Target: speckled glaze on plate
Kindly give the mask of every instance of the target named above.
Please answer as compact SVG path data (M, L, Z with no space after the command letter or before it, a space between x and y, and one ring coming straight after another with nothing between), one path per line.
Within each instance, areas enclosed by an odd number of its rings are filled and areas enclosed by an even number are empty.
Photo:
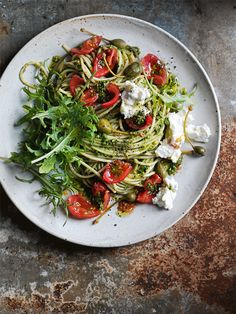
M187 213L197 201L208 184L214 170L219 152L220 142L220 114L216 96L212 85L204 69L190 51L173 36L161 29L147 22L131 17L110 14L104 15L99 14L79 17L64 21L51 27L38 35L29 42L21 49L8 66L1 79L0 86L1 103L0 108L1 119L0 130L0 156L9 156L11 151L16 150L20 137L20 129L13 127L14 123L22 113L21 107L24 97L21 91L22 85L18 79L18 74L22 65L31 60L44 60L54 55L63 55L61 45L66 44L71 47L75 46L80 42L87 39L86 35L80 32L80 28L84 27L92 32L101 34L108 38L122 38L131 45L140 47L143 55L149 52L156 54L169 64L171 71L177 75L181 84L190 90L196 81L199 87L195 96L196 105L193 113L197 124L207 122L211 129L212 135L209 142L206 146L207 150L206 156L199 158L185 157L182 169L176 177L180 187L174 204L174 208L170 211L164 210L151 205L138 205L132 215L123 218L117 217L115 208L96 225L92 225L90 220L81 221L69 219L64 227L65 215L59 208L55 217L51 214L48 206L42 206L45 200L38 196L36 191L40 185L36 182L30 184L18 182L14 176L19 172L15 167L0 163L0 177L2 185L13 202L26 217L42 229L62 239L79 244L97 247L116 247L136 243L157 235L173 225Z

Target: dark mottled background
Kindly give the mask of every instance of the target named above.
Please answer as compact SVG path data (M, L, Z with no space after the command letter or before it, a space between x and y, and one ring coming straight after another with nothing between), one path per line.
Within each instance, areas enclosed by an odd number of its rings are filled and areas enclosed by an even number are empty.
M236 66L236 1L185 1L112 0L99 1L87 0L52 1L6 0L0 2L0 74L15 54L29 39L53 24L68 18L93 13L117 13L138 17L158 25L178 38L192 50L206 69L216 89L222 113L222 144L220 158L212 179L202 198L186 217L160 236L130 247L115 249L92 249L66 243L55 238L40 230L21 215L1 189L0 194L0 313L120 313L124 314L139 313L175 314L180 313L236 313L236 225L235 152Z

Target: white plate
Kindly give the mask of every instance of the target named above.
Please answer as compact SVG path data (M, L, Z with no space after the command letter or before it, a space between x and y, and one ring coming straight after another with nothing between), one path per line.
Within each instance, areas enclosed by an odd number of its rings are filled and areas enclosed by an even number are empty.
M0 128L0 156L9 156L11 151L16 150L20 137L20 129L12 127L14 123L22 113L21 107L23 98L21 90L22 85L18 79L18 74L22 65L30 60L44 60L54 55L63 55L61 45L66 44L71 47L88 38L86 35L80 32L80 28L84 27L92 32L101 34L108 38L122 38L131 45L140 47L143 55L149 52L157 54L164 60L169 63L172 71L176 73L182 85L190 89L196 81L199 86L195 97L197 105L194 110L194 116L197 122L202 123L206 122L210 126L212 134L209 142L206 146L207 152L206 157L198 158L185 157L182 170L177 176L179 184L179 189L173 210L168 211L149 205L138 205L133 214L124 218L119 218L113 209L109 214L102 218L99 224L93 226L90 220L81 221L70 219L63 228L65 216L59 209L55 218L46 206L41 207L44 201L35 192L39 186L37 183L29 184L20 182L15 179L16 169L0 162L0 176L2 185L13 202L27 218L44 230L58 237L74 243L98 247L115 247L135 243L157 235L174 224L186 214L201 196L211 177L216 164L220 145L220 114L216 96L211 83L204 69L188 49L181 43L167 32L151 24L138 19L119 15L102 15L98 14L74 18L60 23L49 28L35 37L21 49L8 66L1 79L0 86L1 103L0 108L1 121Z

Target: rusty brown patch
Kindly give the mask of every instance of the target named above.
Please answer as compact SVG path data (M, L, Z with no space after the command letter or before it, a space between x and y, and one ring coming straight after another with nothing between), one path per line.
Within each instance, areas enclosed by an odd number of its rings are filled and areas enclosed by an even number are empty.
M27 310L30 308L34 309L35 311L35 313L39 313L39 311L45 310L45 306L46 302L45 301L45 297L42 296L38 294L32 294L30 298L28 299L19 295L17 295L9 297L5 297L4 299L5 307L10 311Z
M14 310L18 309L22 309L24 305L24 301L21 299L19 299L15 297L6 297L5 300L6 305L8 309Z
M53 291L53 296L56 301L58 301L62 300L62 297L65 292L68 291L73 284L74 283L70 280L66 282L63 282L55 284Z
M208 304L216 304L233 313L236 308L236 276L232 271L236 264L236 236L235 232L236 220L236 199L235 195L236 189L236 128L224 128L222 138L222 147L219 161L211 182L200 200L185 218L160 236L130 248L123 248L118 251L127 256L132 255L136 258L130 258L129 268L131 289L134 293L145 295L154 295L170 288L176 288L191 292L198 295ZM225 276L230 270L232 275ZM143 252L139 256L138 252Z
M73 302L67 302L63 304L62 304L60 308L63 314L64 313L75 313L84 312L86 310L87 306L87 304L85 303L81 303L77 304Z
M34 313L70 313L80 313L85 311L89 303L82 302L78 302L75 298L73 301L64 301L64 293L70 290L73 283L71 280L67 282L57 282L53 285L53 289L49 293L43 294L38 293L33 293L28 296L24 296L20 294L13 294L0 300L0 308L3 308L9 311L9 313L28 313L29 309L32 309Z
M9 34L10 32L10 26L7 22L2 20L2 22L0 19L0 36L5 36Z

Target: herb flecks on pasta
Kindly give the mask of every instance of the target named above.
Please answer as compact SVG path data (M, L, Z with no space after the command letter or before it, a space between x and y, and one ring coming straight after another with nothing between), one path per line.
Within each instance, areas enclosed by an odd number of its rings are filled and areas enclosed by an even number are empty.
M187 119L192 102L190 98L194 92L188 94L180 85L176 77L168 71L165 63L152 53L142 57L138 48L129 45L120 39L110 40L94 35L73 49L64 47L67 53L63 56L55 56L48 62L30 62L24 65L20 72L20 80L25 85L23 89L29 99L23 106L25 113L16 124L24 125L23 138L18 151L13 153L8 161L13 162L32 174L32 178L38 180L43 185L39 193L47 198L48 202L53 204L53 212L59 206L64 207L67 217L69 213L76 218L90 218L98 216L95 223L117 202L122 201L122 210L134 208L124 203L153 203L168 209L172 208L177 189L177 184L173 176L181 166L182 156L181 146L186 141L192 145L193 149L183 153L195 153L201 156L204 150L193 146L188 131ZM35 83L27 82L24 75L29 66L34 66L36 71ZM210 135L210 131L205 128L206 138Z

